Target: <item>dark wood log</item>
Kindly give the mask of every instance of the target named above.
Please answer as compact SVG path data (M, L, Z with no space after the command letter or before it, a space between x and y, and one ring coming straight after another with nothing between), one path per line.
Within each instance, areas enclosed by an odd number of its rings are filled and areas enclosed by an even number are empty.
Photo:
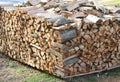
M84 0L80 1L76 1L67 6L67 10L70 11L71 11L77 8L82 4L86 3L88 0Z
M48 2L45 6L44 4L44 7L46 9L54 8L59 6L59 4L54 1L52 1Z
M51 22L54 23L59 19L63 17L64 16L59 15L53 18L47 20Z
M75 2L73 3L68 6L67 5L67 10L70 11L71 11L79 7L80 4L77 2Z
M116 12L116 13L120 13L120 9L119 8Z
M58 26L71 23L73 22L71 20L64 17L61 17L55 21L54 24L56 26Z
M63 63L65 66L69 64L72 64L78 61L79 59L78 60L78 55L74 55L72 56L71 56L63 60Z
M72 15L74 16L71 17L76 18L85 18L87 16L82 12L78 12Z
M67 29L62 31L56 32L56 35L60 36L58 38L58 40L60 40L61 43L62 41L62 43L72 39L76 37L77 35L77 33L75 29ZM56 38L57 38L57 37L56 36ZM60 38L61 39L59 39L59 38Z

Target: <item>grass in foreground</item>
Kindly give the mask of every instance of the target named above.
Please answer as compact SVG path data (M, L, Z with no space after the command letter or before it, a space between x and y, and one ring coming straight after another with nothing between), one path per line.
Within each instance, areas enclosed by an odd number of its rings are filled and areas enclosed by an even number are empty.
M22 82L63 82L65 81L61 80L58 78L54 76L48 74L37 72L32 74L31 74L25 78Z
M101 2L101 4L105 5L108 6L106 5L111 5L120 4L120 0L109 0L107 1Z

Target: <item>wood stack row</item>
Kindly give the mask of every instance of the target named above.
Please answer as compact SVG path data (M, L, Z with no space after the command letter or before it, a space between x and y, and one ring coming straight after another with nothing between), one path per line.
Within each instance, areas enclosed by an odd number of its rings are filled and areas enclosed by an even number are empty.
M64 77L92 72L102 70L113 67L120 64L120 14L116 12L113 12L105 7L100 5L93 2L89 2L86 0L81 0L83 1L78 1L66 3L58 3L51 1L47 3L41 3L33 5L25 7L4 7L4 11L2 13L2 24L1 39L3 40L2 47L3 49L4 47L4 52L14 59L21 62L45 71L47 71L52 74L57 76Z
M5 41L3 41L4 37L3 39L4 33L2 20L2 14L3 8L0 7L0 51L3 52L4 52L5 46L4 47L5 42L4 44Z
M2 18L2 8L0 7L0 18ZM0 31L1 31L1 28L2 28L2 19L0 19ZM0 33L2 33L0 32ZM1 34L0 34L1 35ZM1 43L0 44L1 44Z
M0 18L2 18L2 8L0 6ZM0 19L0 28L2 28L2 19Z
M5 50L6 54L7 54L11 57L21 62L23 62L27 64L42 70L47 70L51 73L53 74L55 73L54 69L55 70L54 66L55 62L53 59L53 58L57 59L54 56L49 53L46 53L46 49L48 49L49 45L49 39L50 35L47 33L51 31L50 28L46 28L48 27L47 25L48 23L44 17L37 18L31 15L29 15L25 12L21 10L17 9L18 10L8 11L4 11L3 14L4 15L2 19L5 19L1 22L3 22L4 29L6 33L5 32L6 42L7 49Z

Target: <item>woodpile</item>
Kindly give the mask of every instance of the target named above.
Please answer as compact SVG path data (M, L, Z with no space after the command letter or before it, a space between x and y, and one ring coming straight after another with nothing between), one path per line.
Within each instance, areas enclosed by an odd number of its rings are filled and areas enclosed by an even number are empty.
M41 70L46 71L54 75L59 76L63 78L73 76L94 72L111 68L120 64L120 12L116 12L120 9L119 7L115 7L116 11L114 12L106 7L97 3L93 2L89 2L85 0L70 2L69 3L57 2L50 1L46 3L42 2L37 3L33 6L31 2L28 3L31 5L27 6L15 7L16 6L4 7L1 8L5 9L1 12L0 16L3 20L0 20L0 32L1 36L0 38L2 42L1 45L3 49L3 52L12 58L23 63L24 63ZM0 11L2 10L0 7Z
M2 20L2 14L3 8L0 7L0 52L4 52L5 47L4 44L5 41L3 41L4 37L3 39L4 33Z
M0 18L2 18L2 8L0 6ZM0 28L2 28L2 19L0 19Z
M2 18L2 8L0 6L0 18ZM2 19L0 19L0 28L3 28L2 27ZM0 30L1 31L1 29ZM0 32L0 33L1 33L1 32Z

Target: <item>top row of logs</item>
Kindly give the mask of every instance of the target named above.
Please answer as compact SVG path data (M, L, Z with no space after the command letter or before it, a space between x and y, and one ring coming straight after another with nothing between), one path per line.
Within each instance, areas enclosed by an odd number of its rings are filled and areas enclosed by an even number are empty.
M19 3L15 4L16 3L3 5L1 3L0 6L5 7L3 8L7 11L11 10L15 10L17 8L23 10L28 13L39 17L45 17L50 23L51 26L52 24L52 29L53 29L57 32L54 32L55 36L58 39L57 42L62 42L62 43L72 39L73 38L77 37L78 34L79 36L79 29L83 27L85 23L86 24L96 24L98 27L102 25L106 25L106 26L110 24L110 22L115 21L120 21L120 10L119 6L110 6L106 7L102 5L97 2L93 1L89 2L88 0L75 0L71 2L70 0L64 1L64 2L61 0L53 1L55 0L28 0L28 1L23 3ZM64 30L67 29L69 30ZM58 29L58 33L57 31ZM73 29L70 29L71 28Z

